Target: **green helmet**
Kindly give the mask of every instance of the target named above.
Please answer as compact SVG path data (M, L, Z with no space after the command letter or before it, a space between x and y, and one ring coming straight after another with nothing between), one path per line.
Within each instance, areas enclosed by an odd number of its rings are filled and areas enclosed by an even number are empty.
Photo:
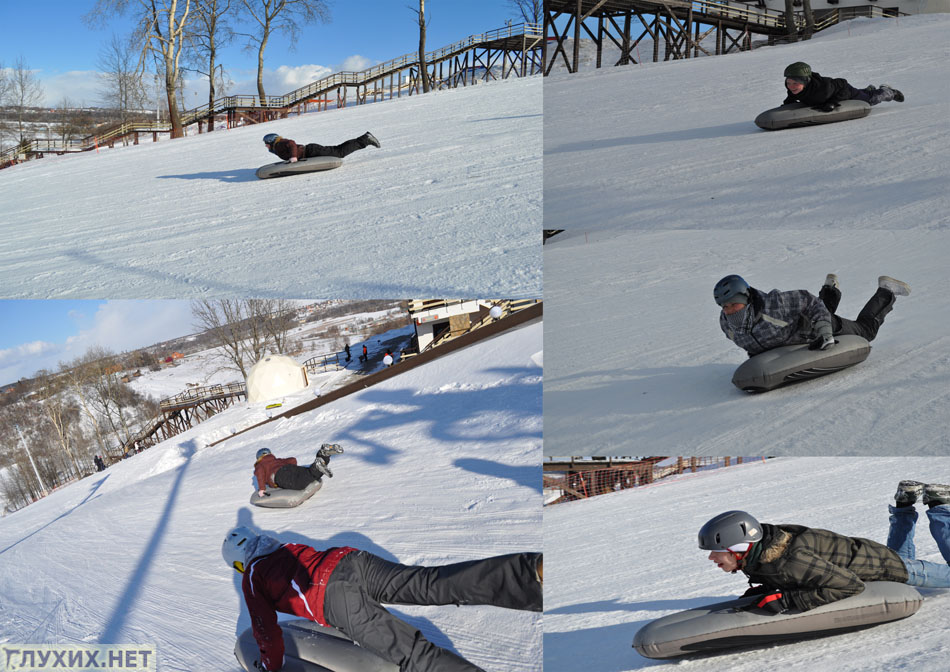
M796 62L787 67L784 72L784 77L789 78L810 78L812 75L812 71L809 65L803 62Z

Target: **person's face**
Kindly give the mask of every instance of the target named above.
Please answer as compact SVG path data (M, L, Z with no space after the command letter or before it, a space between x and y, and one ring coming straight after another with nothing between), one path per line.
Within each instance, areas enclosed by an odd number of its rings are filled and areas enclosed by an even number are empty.
M708 557L708 559L714 562L725 572L730 573L738 569L738 562L735 556L731 553L727 551L711 551Z
M790 78L785 79L786 88L793 94L798 94L804 89L804 85L797 81Z
M745 308L747 304L741 303L729 303L722 306L722 310L724 314L729 315L735 314Z

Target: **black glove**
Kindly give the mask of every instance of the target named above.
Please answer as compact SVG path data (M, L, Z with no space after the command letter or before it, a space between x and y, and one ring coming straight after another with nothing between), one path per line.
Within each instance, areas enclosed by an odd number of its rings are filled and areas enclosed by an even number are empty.
M834 346L837 342L833 337L820 336L809 343L808 350L827 350Z
M742 608L743 611L763 611L777 615L785 612L791 607L788 601L781 591L775 591L764 594L761 598L757 599L750 604Z
M839 103L832 103L830 102L825 104L811 107L811 109L818 111L825 112L831 112L841 106Z
M773 591L772 589L765 585L760 585L758 586L753 586L746 590L742 595L742 597L745 597L757 595L763 595Z

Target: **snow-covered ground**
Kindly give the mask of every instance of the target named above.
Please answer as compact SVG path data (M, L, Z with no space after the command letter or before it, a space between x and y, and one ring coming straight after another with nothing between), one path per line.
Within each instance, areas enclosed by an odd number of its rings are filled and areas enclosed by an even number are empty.
M532 297L541 294L542 136L542 78L505 80L341 110L328 111L189 138L32 161L0 171L0 213L4 234L0 240L0 280L6 298L177 298L221 296L297 296L363 298L430 295L453 297L484 294L487 287L497 296ZM348 157L341 168L327 172L267 180L255 178L256 167L276 160L261 143L262 135L273 131L302 143L338 144L367 130L379 137L382 149L370 147Z
M950 71L950 14L932 14L892 19L854 19L823 32L808 41L722 56L608 68L575 74L551 74L544 85L544 229L639 228L772 229L785 226L866 229L947 228L950 221ZM886 83L905 92L905 103L882 103L862 120L777 132L762 132L752 121L762 111L780 105L785 97L782 74L786 65L803 60L824 76L843 77L859 88Z
M947 670L950 625L950 590L918 589L925 599L920 611L908 619L845 635L700 658L662 661L643 658L631 646L636 631L648 622L671 613L740 595L748 586L743 576L726 574L706 559L708 552L697 549L696 534L704 522L720 512L733 509L747 510L763 522L800 524L885 542L888 524L887 504L892 502L898 481L905 478L944 483L950 468L950 458L889 458L782 458L711 471L585 500L547 507L543 515L546 569L544 672L574 672L587 669L602 672L618 672L664 666L696 672L759 672L766 670L885 672L898 669L932 672ZM935 562L943 561L928 530L923 506L917 505L920 518L916 536L917 558Z
M609 231L558 234L545 247L547 369L545 380L545 455L628 455L637 448L672 454L721 455L736 447L764 454L946 454L950 441L950 344L946 262L950 232L918 230L848 232L847 230ZM845 371L759 395L750 395L731 385L732 374L747 356L721 332L712 290L719 278L736 272L758 289L806 289L817 295L828 272L837 272L843 296L837 314L853 320L876 289L878 275L891 275L911 284L912 295L899 298L880 330L867 360Z
M0 643L143 643L157 646L161 670L238 670L232 652L236 634L250 626L236 574L226 568L219 554L224 533L235 524L252 525L281 539L324 547L350 544L405 563L438 564L541 547L541 323L532 324L451 354L307 414L273 423L211 446L243 426L250 410L239 403L186 432L49 496L0 520ZM393 611L418 626L434 643L451 648L487 670L524 672L541 670L541 616L533 613L468 607L393 607ZM342 443L347 451L331 462L335 475L315 497L295 510L270 510L251 507L253 455L263 445L277 454L309 461L319 444L329 441Z

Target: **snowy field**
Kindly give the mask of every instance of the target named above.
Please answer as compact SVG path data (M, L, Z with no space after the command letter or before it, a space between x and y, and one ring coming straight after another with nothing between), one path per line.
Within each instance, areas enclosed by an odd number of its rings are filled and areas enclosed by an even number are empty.
M250 626L237 574L227 569L219 554L224 533L236 524L252 525L284 540L322 547L352 545L407 564L438 564L541 547L541 323L535 323L451 354L307 414L272 423L214 446L208 445L247 425L246 416L257 412L237 404L183 434L72 485L0 521L0 643L136 643L156 645L162 671L238 670L232 654L236 634ZM393 611L421 629L432 641L455 651L488 671L541 671L541 617L537 614L484 607L393 607ZM263 445L278 455L309 461L322 442L340 442L347 450L330 463L336 476L308 502L291 511L251 508L253 455Z
M950 443L950 344L946 262L950 232L921 230L851 232L813 229L804 231L606 231L559 234L545 246L545 302L548 363L545 379L545 455L629 455L645 446L655 452L696 455L726 455L736 446L759 454L832 455L948 454ZM817 295L828 272L837 272L843 296L837 314L853 320L876 289L878 275L891 275L911 284L912 295L899 298L880 330L867 360L845 371L758 395L746 394L731 384L732 373L748 356L721 333L712 288L721 277L736 272L757 289L806 289Z
M544 229L639 228L773 229L786 226L865 229L948 228L950 205L950 42L946 38L950 14L932 14L898 19L853 19L830 29L805 42L716 57L646 64L548 76L544 88ZM752 122L761 111L780 105L785 97L782 74L786 65L803 60L824 76L845 77L856 87L886 83L906 93L906 103L881 103L864 119L816 127L775 132L761 131Z
M323 112L189 138L32 161L0 171L0 213L4 234L0 243L0 278L5 298L170 298L248 296L371 298L428 295L451 297L484 294L487 287L497 296L529 297L541 294L542 136L542 80L533 78L506 80L346 109ZM339 170L264 181L254 177L258 166L278 160L261 143L262 135L273 131L302 143L337 144L371 129L383 146L352 153Z
M930 672L946 671L950 630L950 590L918 589L925 599L921 609L908 619L845 635L697 658L663 661L643 658L631 646L636 631L650 621L678 611L739 596L748 586L743 574L725 574L706 558L709 552L697 549L696 534L703 523L724 510L744 509L763 522L800 524L885 542L888 528L888 508L901 478L944 483L950 468L949 458L890 458L785 458L705 472L654 485L546 508L544 514L546 571L544 672L573 672L586 669L613 672L663 667L698 672L738 672L835 670L839 672L889 672L896 669ZM927 529L924 507L918 504L917 555L921 560L944 561Z

